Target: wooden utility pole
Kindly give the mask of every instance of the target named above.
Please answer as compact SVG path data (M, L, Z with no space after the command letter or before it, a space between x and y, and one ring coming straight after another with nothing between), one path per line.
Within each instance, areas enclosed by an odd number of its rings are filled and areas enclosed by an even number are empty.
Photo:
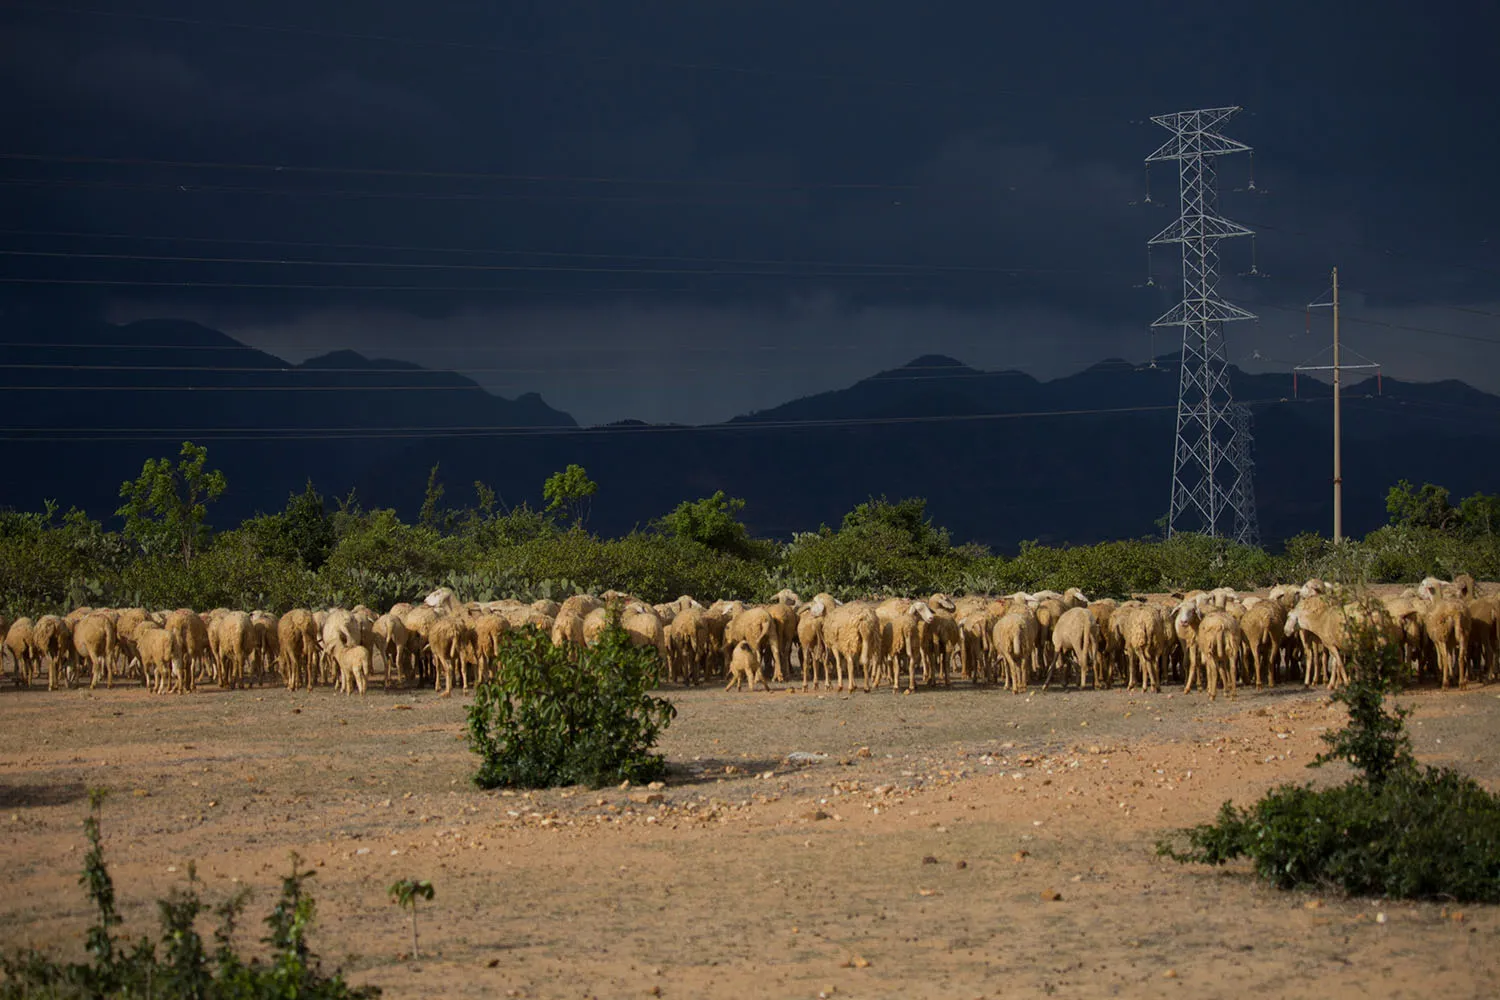
M1339 338L1339 304L1338 271L1336 266L1332 270L1332 301L1333 335L1332 349L1333 381L1333 541L1337 544L1343 540L1342 519L1341 410L1341 376Z
M1332 300L1309 303L1307 309L1331 307L1333 316L1332 365L1297 365L1293 373L1301 371L1332 371L1333 420L1333 541L1338 544L1343 541L1341 432L1342 428L1341 395L1342 371L1346 369L1372 369L1379 373L1380 365L1373 362L1360 364L1344 365L1341 360L1338 268L1332 268Z

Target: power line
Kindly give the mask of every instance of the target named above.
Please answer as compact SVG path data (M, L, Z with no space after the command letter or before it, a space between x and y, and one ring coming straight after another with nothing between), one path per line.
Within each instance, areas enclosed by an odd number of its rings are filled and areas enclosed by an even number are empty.
M100 428L0 428L0 441L120 441L177 439L183 435L198 436L208 440L334 440L368 438L438 438L455 437L562 436L657 433L732 433L795 429L999 421L1171 411L1176 404L1153 404L1121 407L1044 410L1004 413L891 417L861 417L770 421L738 420L718 424L698 425L631 424L582 427L535 427L512 425L459 427L351 428L346 432L322 429L310 434L299 428L283 428L281 434L258 428L242 432L239 428L211 429L123 429L121 434L99 432L116 430ZM1248 402L1243 405L1316 405L1322 400L1290 400L1277 398ZM88 436L46 437L73 429Z
M901 262L883 262L808 260L788 260L657 254L659 255L499 248L414 246L402 245L217 237L66 231L0 230L0 236L44 238L116 240L148 242L173 242L221 245L274 246L407 253L462 254L481 256L518 256L682 262L697 262L751 266L868 267L895 271L914 270L967 271L990 273L1015 270L986 265L928 264Z
M513 183L572 183L576 184L707 187L738 187L798 190L853 190L912 191L921 188L918 184L865 181L777 181L742 179L639 177L600 175L515 174L478 171L460 171L334 166L312 166L246 162L200 161L23 152L0 152L0 161L7 161L252 172L269 172L279 174L344 175L376 177L462 180Z
M812 277L823 278L868 277L889 278L894 276L923 274L917 267L894 274L887 268L865 271L851 270L859 265L842 265L835 262L826 265L839 270L805 271L751 269L636 267L594 267L578 265L498 264L299 259L108 253L81 251L20 250L0 248L0 256L37 258L160 263L192 263L267 266L299 266L481 272L557 272L597 274L692 275L750 277ZM942 268L941 273L964 271L974 273L1079 273L1081 269L1017 267L976 267L970 268Z
M464 203L479 202L529 202L544 201L701 206L750 205L775 205L798 207L805 203L801 200L783 197L778 200L768 197L756 199L742 198L671 197L660 195L565 194L542 192L507 193L489 192L442 192L330 189L298 189L228 185L184 184L81 180L64 178L0 178L0 185L25 187L191 194L218 194L293 197L322 197L378 200L382 199ZM795 191L766 193L790 195Z

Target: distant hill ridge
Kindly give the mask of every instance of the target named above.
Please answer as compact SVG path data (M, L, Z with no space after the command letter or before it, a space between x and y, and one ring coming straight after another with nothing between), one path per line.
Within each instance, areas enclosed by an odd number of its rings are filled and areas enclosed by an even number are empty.
M622 420L581 435L575 420L532 393L503 400L463 375L340 349L294 366L193 322L155 319L121 326L86 321L31 320L0 328L0 350L11 365L75 365L0 369L9 462L30 472L0 483L0 504L35 510L46 497L107 517L118 504L117 489L148 457L173 453L183 437L209 443L211 463L225 470L231 489L214 513L222 523L279 507L310 476L330 498L354 488L364 506L393 506L414 517L431 466L439 462L450 502L465 504L476 478L494 487L506 502L537 501L543 478L570 462L582 463L601 485L591 527L612 535L645 523L681 501L721 490L747 499L746 517L755 532L780 538L830 522L870 495L927 496L930 512L957 537L1012 551L1021 539L1074 543L1151 534L1166 505L1178 376L1175 355L1158 358L1155 367L1108 358L1070 376L1044 381L1016 370L986 372L944 355L925 355L852 384L707 426L654 434L639 420ZM1500 399L1455 380L1423 384L1386 379L1347 386L1345 431L1346 525L1359 533L1384 521L1384 491L1398 479L1441 482L1458 494L1500 490ZM1235 396L1253 405L1260 521L1268 542L1329 524L1330 388L1316 381L1281 375L1230 371ZM454 428L437 436L393 436L383 428ZM460 428L513 428L524 432L483 436ZM23 346L42 344L93 344L87 349Z

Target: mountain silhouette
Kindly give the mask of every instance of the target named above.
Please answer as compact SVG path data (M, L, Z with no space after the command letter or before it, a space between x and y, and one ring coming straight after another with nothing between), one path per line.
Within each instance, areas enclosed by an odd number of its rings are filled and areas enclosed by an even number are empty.
M841 388L706 426L656 425L630 420L584 428L531 393L510 401L490 394L462 375L340 350L294 366L193 322L155 320L119 326L94 322L52 323L44 330L13 323L0 332L0 387L8 401L3 434L13 475L0 484L0 505L36 510L47 497L107 519L118 504L118 488L149 457L174 454L183 439L203 443L231 486L212 517L225 526L257 511L279 510L308 477L330 498L354 490L365 508L390 506L414 518L434 463L454 505L472 502L472 482L483 480L508 504L538 503L543 479L573 461L600 483L590 527L610 535L644 525L681 502L721 490L747 500L745 518L758 535L783 538L830 523L871 495L927 497L931 516L959 541L978 541L1009 552L1026 538L1054 544L1151 535L1168 504L1178 376L1175 356L1144 366L1111 358L1070 376L1043 382L1021 371L981 371L948 356L928 355ZM1399 479L1442 483L1457 495L1500 490L1500 399L1459 382L1418 383L1371 379L1344 389L1345 530L1361 534L1385 522L1384 493ZM1331 526L1331 388L1313 379L1230 370L1233 392L1253 411L1257 499L1263 538L1269 543Z

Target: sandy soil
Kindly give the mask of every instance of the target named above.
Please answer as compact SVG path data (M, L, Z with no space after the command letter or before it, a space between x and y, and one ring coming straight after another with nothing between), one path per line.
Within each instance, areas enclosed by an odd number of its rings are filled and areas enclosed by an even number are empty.
M157 698L138 691L0 691L0 848L8 889L0 895L0 939L79 954L88 909L78 882L87 787L110 787L104 818L108 855L132 933L155 921L154 899L182 881L194 861L212 899L242 882L257 890L243 939L251 950L293 849L312 867L320 917L312 942L327 963L394 996L635 997L1226 997L1494 997L1500 989L1500 909L1368 901L1264 889L1242 869L1202 870L1158 860L1151 847L1162 831L1208 819L1225 798L1243 802L1282 780L1338 780L1339 769L1304 770L1342 711L1301 688L1244 693L1234 702L1108 692L1009 694L963 687L908 696L672 691L681 713L664 740L674 771L665 788L513 794L474 791L462 732L466 701L410 692L357 698L268 690ZM1421 757L1460 765L1492 788L1500 787L1500 687L1413 694L1413 730ZM438 896L420 912L422 957L412 960L407 920L386 898L386 886L405 875L432 879ZM828 755L804 767L784 762L794 752Z

